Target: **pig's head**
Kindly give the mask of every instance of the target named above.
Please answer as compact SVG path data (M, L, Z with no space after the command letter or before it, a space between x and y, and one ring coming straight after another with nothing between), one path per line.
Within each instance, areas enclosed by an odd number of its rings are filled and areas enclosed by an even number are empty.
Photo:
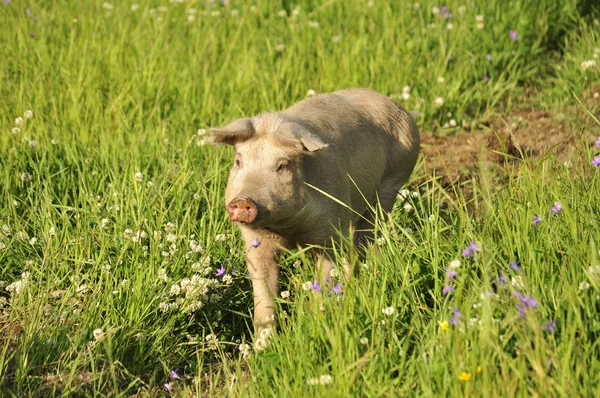
M313 133L309 127L297 120L286 118L276 113L268 113L255 118L242 118L221 128L211 128L211 140L215 143L234 145L236 151L234 163L231 169L225 196L226 205L229 216L232 221L243 223L255 228L283 225L298 216L304 207L306 198L306 188L304 184L303 169L305 157L312 156L327 146Z

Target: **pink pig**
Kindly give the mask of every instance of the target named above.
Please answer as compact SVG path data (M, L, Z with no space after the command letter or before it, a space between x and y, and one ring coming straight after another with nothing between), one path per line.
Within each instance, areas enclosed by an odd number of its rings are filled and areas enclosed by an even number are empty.
M327 248L339 237L335 230L354 231L354 243L357 248L364 247L373 236L372 225L375 216L370 209L379 202L383 210L388 212L392 209L398 190L409 177L416 163L420 144L419 134L414 120L403 107L385 96L368 89L349 89L308 98L281 112L264 113L256 117L239 119L221 128L211 128L212 142L234 145L236 151L235 160L230 172L225 198L229 218L238 224L245 243L246 257L254 292L254 323L256 332L275 326L275 310L274 299L279 293L278 248L291 248L315 245ZM323 250L315 250L321 274L325 281L334 265Z

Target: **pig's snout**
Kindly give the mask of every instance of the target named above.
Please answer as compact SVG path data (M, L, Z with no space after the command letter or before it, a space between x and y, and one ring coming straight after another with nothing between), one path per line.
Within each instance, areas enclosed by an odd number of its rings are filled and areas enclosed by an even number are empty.
M227 206L227 209L230 220L245 223L251 223L257 218L258 214L258 205L252 199L246 198L237 197L232 200Z

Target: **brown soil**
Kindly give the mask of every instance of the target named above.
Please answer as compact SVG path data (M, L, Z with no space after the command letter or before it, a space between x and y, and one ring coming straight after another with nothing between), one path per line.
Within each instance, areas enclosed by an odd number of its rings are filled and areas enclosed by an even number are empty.
M584 123L570 123L570 120L584 120L582 111L568 118L563 114L555 114L545 111L532 111L521 111L493 120L484 129L471 131L460 130L451 135L442 136L436 133L426 132L421 133L421 153L424 157L427 176L441 176L442 187L470 180L481 168L494 169L505 169L523 162L535 164L545 156L553 156L561 162L574 161L574 153L584 145L589 145L600 133L600 128L591 122L588 116L586 128L579 127Z

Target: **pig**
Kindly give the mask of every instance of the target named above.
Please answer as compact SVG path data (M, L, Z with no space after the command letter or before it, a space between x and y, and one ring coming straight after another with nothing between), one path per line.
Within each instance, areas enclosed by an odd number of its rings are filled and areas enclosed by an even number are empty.
M339 240L339 231L353 231L354 247L364 249L373 236L373 225L376 215L373 210L378 204L385 213L391 211L400 188L413 171L420 147L420 138L414 118L401 106L386 96L371 90L355 88L310 97L281 112L267 112L252 118L241 118L221 128L211 128L212 143L235 146L235 160L230 172L225 194L225 203L228 217L238 225L245 244L246 259L253 287L255 333L276 327L274 298L279 294L279 249L308 247L313 251L324 287L334 266L326 251ZM346 266L345 271L348 277L353 271Z

